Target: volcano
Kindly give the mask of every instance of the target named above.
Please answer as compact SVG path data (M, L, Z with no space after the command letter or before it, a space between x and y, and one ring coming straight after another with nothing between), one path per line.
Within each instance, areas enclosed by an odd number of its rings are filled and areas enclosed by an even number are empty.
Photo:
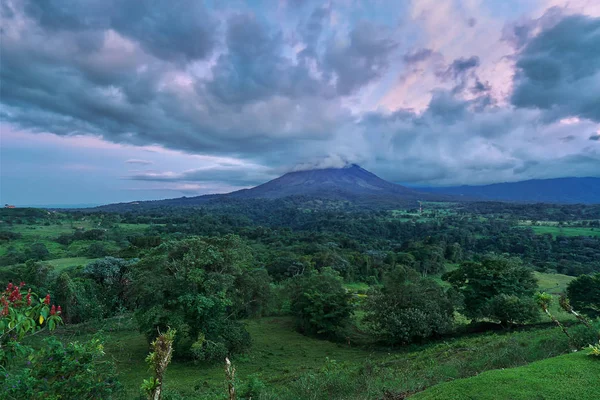
M424 197L431 197L431 194L422 193L384 180L355 164L352 164L342 168L333 168L306 170L290 172L280 177L250 189L246 189L230 193L225 196L232 198L259 198L274 199L295 196L302 196L327 199L354 200L364 197L383 197L413 199Z
M359 205L378 206L417 206L417 201L454 201L455 197L447 194L421 192L399 185L384 180L355 164L340 168L331 168L293 171L265 183L249 189L244 189L225 194L216 194L151 201L144 201L116 204L98 207L107 210L130 210L148 207L167 206L193 206L211 203L216 204L223 201L232 200L299 198L306 200L327 200L348 201Z

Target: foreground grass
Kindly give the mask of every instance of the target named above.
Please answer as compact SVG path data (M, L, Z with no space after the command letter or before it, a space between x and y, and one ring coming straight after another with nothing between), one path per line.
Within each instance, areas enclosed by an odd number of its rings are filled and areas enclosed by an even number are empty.
M500 400L504 399L519 400L543 399L548 400L591 400L600 398L600 389L597 384L600 376L600 361L588 356L583 351L573 354L565 355L533 363L523 367L485 372L478 376L440 384L409 398L416 400L444 400L448 399L463 400L475 399L482 400Z
M302 336L293 330L293 319L286 317L270 317L250 321L246 324L254 342L250 353L233 358L241 391L251 378L264 382L264 389L252 399L295 399L381 399L384 393L412 393L445 381L473 376L491 369L516 367L530 362L560 355L569 351L568 339L557 329L545 327L534 327L519 331L479 334L445 339L427 344L391 348L350 346ZM121 381L126 388L125 399L137 399L142 380L150 375L144 360L148 351L148 345L144 337L138 333L130 314L107 321L63 327L56 332L66 341L87 339L100 329L104 332L107 356L115 361ZM224 393L223 365L197 365L174 360L167 372L165 384L167 390L178 393L188 399L219 399Z

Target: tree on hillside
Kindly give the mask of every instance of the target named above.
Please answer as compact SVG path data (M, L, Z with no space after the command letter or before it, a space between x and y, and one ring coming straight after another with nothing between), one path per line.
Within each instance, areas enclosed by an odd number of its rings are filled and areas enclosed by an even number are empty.
M174 355L180 357L211 361L222 360L225 356L245 351L250 346L250 338L243 324L235 319L236 315L248 313L252 308L238 302L236 296L241 294L246 298L259 301L261 297L253 295L254 291L253 287L246 291L241 290L236 285L244 274L251 274L253 259L248 247L238 236L228 235L220 238L192 238L176 242L164 243L155 249L151 255L142 259L133 272L133 291L137 307L136 316L141 330L151 341L156 335L157 331L165 332L170 327L178 331L174 344ZM253 280L252 285L257 286Z
M422 278L419 273L403 266L397 266L394 270L384 275L383 286L370 292L367 299L365 321L375 333L391 343L406 343L448 332L452 329L454 308L456 301L456 296L443 289L439 284L430 279Z
M570 282L567 288L567 295L572 307L592 318L600 317L600 272L593 275L583 275Z
M36 261L46 260L50 255L50 253L45 244L40 242L32 244L28 249L26 249L25 253L28 259L32 259Z
M321 272L313 271L294 277L288 282L291 302L291 309L296 318L298 330L302 333L329 336L337 336L348 322L353 311L353 307L350 303L351 295L344 287L338 272L330 268L324 268Z
M131 284L131 267L139 261L138 259L124 260L126 259L111 257L104 257L106 258L94 261L86 265L82 272L84 276L90 278L98 285L102 295L101 299L106 313L111 314L123 308L127 308L131 305L128 296L129 287Z
M519 259L493 255L485 256L480 262L465 262L456 270L443 275L443 279L451 283L456 290L461 293L464 299L463 313L469 318L477 320L485 319L485 318L498 321L504 325L512 323L522 323L536 319L539 315L536 305L532 298L537 286L537 282L531 270L523 266Z

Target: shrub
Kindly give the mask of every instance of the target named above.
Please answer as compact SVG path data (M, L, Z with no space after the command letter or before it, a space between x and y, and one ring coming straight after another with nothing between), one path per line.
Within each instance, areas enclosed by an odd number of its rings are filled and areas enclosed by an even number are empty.
M291 311L295 315L298 329L301 333L322 335L332 337L337 336L348 322L353 311L353 307L350 303L351 295L344 287L340 274L330 268L325 268L320 272L314 271L292 278L289 284L291 303Z
M27 249L25 253L28 259L32 259L36 261L46 260L50 255L50 253L44 243L37 242L31 245L31 247Z
M487 313L491 319L500 321L502 325L513 324L521 324L535 321L539 319L539 313L533 299L525 297L519 297L515 295L499 294L490 299L488 304L489 306Z
M599 340L598 344L592 345L590 343L589 348L589 352L588 354L593 357L597 357L600 358L600 342Z
M510 322L526 322L535 315L536 305L531 299L537 287L537 282L531 270L523 266L518 258L507 258L500 256L490 255L483 258L481 262L465 262L457 269L443 276L464 298L463 313L469 318L478 320L491 319L506 324ZM504 305L507 309L501 309Z
M166 243L153 250L153 254L143 259L137 266L133 274L134 294L138 309L135 314L141 330L149 340L153 339L157 331L166 331L169 326L178 331L174 343L174 353L176 357L190 358L200 361L221 361L225 355L239 354L250 346L250 337L243 324L234 319L236 312L235 307L236 283L241 275L250 270L250 253L246 245L237 236L227 236L222 238L206 239L194 238L177 242Z
M38 399L75 399L106 400L115 399L121 390L121 386L117 379L114 364L105 360L102 341L99 337L83 343L75 342L65 345L53 336L43 340L43 347L30 356L26 367L16 373L9 373L4 375L4 381L0 393L2 398L37 400Z
M0 304L2 308L0 312L0 365L6 365L9 361L14 360L16 355L22 355L31 352L31 348L22 344L22 340L27 336L34 334L47 327L50 330L54 330L57 325L62 323L60 306L50 305L50 295L38 300L38 296L29 289L25 295L23 291L25 285L23 281L19 286L9 283L0 297Z
M567 288L567 294L572 306L583 313L592 318L600 317L600 273L596 273L595 275L583 275L570 282Z
M453 325L453 316L455 299L438 284L434 281L421 278L419 274L410 269L401 266L384 276L384 284L382 288L373 290L367 298L365 321L375 334L381 337L390 343L407 343L450 331Z

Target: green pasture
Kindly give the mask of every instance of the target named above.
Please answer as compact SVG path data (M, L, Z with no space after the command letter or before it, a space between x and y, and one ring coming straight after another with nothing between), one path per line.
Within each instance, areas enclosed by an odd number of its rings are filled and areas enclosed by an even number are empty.
M570 354L539 361L522 367L484 372L480 375L473 377L440 384L422 392L410 397L415 400L468 400L472 399L485 400L595 400L600 398L600 389L598 385L600 374L600 360L587 356L585 350L574 354Z
M247 354L234 357L232 361L236 367L239 384L243 385L251 375L261 380L271 395L257 399L329 399L326 393L316 393L310 397L297 396L311 380L330 379L328 369L333 366L336 372L335 379L347 387L335 395L335 399L381 399L381 393L387 389L397 392L417 391L445 381L474 376L491 369L516 367L538 360L563 354L568 350L568 341L561 331L551 326L530 328L525 330L478 334L435 341L429 344L392 347L359 346L353 343L337 343L304 336L295 332L293 319L289 317L268 317L247 321L247 328L253 339L252 348ZM116 362L120 380L126 388L126 399L137 398L141 381L149 376L144 360L148 351L148 344L144 336L137 331L134 319L129 314L101 322L62 327L56 333L65 340L84 340L101 329L106 339L105 346L107 355ZM223 364L209 365L184 362L175 359L168 369L165 381L166 389L177 391L187 399L221 399L224 387ZM371 368L367 375L364 366Z

